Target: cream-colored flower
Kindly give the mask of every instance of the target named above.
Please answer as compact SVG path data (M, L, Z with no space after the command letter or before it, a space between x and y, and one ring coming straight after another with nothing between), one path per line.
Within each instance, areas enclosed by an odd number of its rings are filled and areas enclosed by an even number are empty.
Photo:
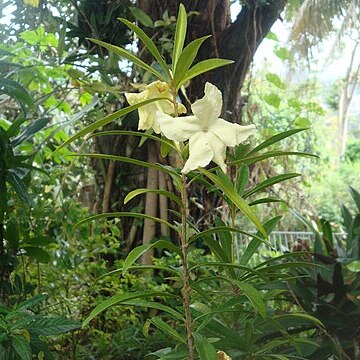
M243 126L228 122L220 118L222 106L222 95L219 89L210 83L206 83L205 88L205 96L194 103L191 107L194 115L174 118L163 113L157 112L157 120L160 126L162 133L169 139L176 141L184 141L189 140L189 157L181 173L186 173L199 167L204 167L212 161L219 165L224 172L226 172L226 166L225 162L227 146L233 147L244 141L255 132L255 125Z
M138 109L139 115L139 119L138 130L147 130L152 128L156 133L160 133L160 128L156 116L156 111L158 111L167 114L174 114L174 108L172 102L165 100L159 100L143 106ZM171 100L172 98L168 84L160 81L156 81L146 86L142 92L138 93L125 93L125 97L130 105L134 105L144 101L159 97L165 97ZM185 106L179 103L178 106L179 114L187 112Z

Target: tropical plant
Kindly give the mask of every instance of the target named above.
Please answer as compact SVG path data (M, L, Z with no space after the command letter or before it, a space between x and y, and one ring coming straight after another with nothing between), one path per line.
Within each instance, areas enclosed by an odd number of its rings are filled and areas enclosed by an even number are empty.
M360 254L359 250L360 230L360 193L353 188L349 189L356 207L356 211L350 211L344 204L341 210L343 221L343 235L335 235L329 222L322 220L315 225L301 216L302 220L315 235L315 240L312 250L304 256L319 266L314 271L309 268L305 269L300 267L292 271L297 278L291 286L293 300L309 314L319 319L324 325L324 329L320 329L311 336L321 345L315 352L308 352L307 359L327 359L334 355L339 359L354 359L358 357L359 340L360 302L359 298L360 290Z
M91 137L107 136L116 134L136 136L147 142L151 140L158 142L163 156L173 153L177 158L182 170L177 166L166 166L122 156L97 154L78 154L82 156L130 163L166 173L173 183L175 192L148 188L134 190L127 195L125 203L142 194L152 193L164 196L177 205L179 211L172 211L176 220L172 223L146 213L133 212L118 212L95 215L82 221L78 225L94 220L110 217L132 217L152 220L171 228L171 241L162 239L143 244L133 249L127 257L121 269L115 270L123 275L135 270L160 270L166 272L176 288L181 288L180 295L164 291L138 291L116 294L98 305L85 320L84 326L102 312L116 305L132 305L155 309L164 313L162 317L155 316L148 320L146 330L151 325L159 329L177 342L174 348L167 348L152 354L160 359L217 359L220 354L226 352L236 357L264 359L274 357L285 359L294 345L300 357L302 352L297 343L308 343L309 347L317 344L289 334L287 330L289 323L299 331L297 320L312 327L321 325L315 318L303 313L285 313L277 317L266 307L266 302L282 293L281 284L287 278L286 269L301 265L296 262L285 262L286 256L263 263L253 269L246 264L262 242L270 246L267 237L280 218L274 218L263 224L252 210L252 206L282 201L269 197L257 197L265 188L300 175L292 173L274 176L248 188L249 166L259 161L289 155L312 156L306 153L283 151L272 147L280 141L303 130L299 129L290 130L274 135L252 149L245 145L237 145L254 132L254 125L242 127L219 118L222 104L221 93L214 85L207 83L205 87L205 96L192 105L193 116L178 117L183 105L178 103L178 91L184 83L205 72L232 62L221 59L208 59L191 66L201 45L207 37L196 39L184 48L186 33L187 17L184 6L180 5L174 40L171 71L153 42L140 28L125 19L120 20L134 31L158 63L161 70L150 66L125 49L94 39L92 41L134 63L158 79L150 84L138 95L126 94L131 105L90 125L66 141L60 148L139 108L139 128L148 131L142 132L118 130L94 132ZM217 225L201 231L188 214L188 190L191 184L199 184L210 192L215 192L227 206L229 217L223 220L218 219ZM137 265L136 260L153 248L162 249L175 254L181 259L179 267L162 266L149 264ZM189 256L197 240L201 240L213 255L216 261L192 263ZM245 252L239 260L235 256L235 240L238 233L248 236L251 240ZM255 235L238 228L238 220L242 215L258 229ZM235 175L235 180L226 175L226 146L236 147L228 163ZM212 159L218 166L209 171L203 169ZM234 314L236 321L229 321L228 313ZM172 299L172 306L167 306L167 299ZM256 333L255 328L261 329L261 333ZM219 294L218 286L223 288Z

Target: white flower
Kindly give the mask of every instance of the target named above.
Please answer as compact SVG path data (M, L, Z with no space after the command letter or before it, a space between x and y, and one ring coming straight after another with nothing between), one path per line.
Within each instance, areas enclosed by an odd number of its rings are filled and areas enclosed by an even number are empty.
M226 166L225 162L227 146L233 147L244 141L255 132L255 125L243 126L228 122L220 118L222 106L222 95L219 89L210 83L206 83L205 88L205 96L197 101L191 106L194 116L176 117L174 118L163 113L157 112L157 120L160 126L162 133L169 139L176 141L184 141L189 140L189 157L181 173L186 173L199 167L204 167L209 164L211 160L218 164L225 173L226 171Z
M156 116L156 110L168 114L174 114L174 108L172 102L165 100L159 100L143 106L138 109L139 115L139 119L138 130L147 130L153 128L156 133L160 133L160 128ZM125 97L130 105L134 105L144 101L159 97L165 97L172 100L172 98L168 84L160 81L156 81L151 83L144 88L146 89L139 93L125 93ZM178 104L179 113L185 113L186 109L184 105Z

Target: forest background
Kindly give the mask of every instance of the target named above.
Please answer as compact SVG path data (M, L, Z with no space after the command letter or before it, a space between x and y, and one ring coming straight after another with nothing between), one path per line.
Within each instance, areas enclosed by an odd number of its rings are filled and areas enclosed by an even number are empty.
M136 273L98 277L123 266L124 259L135 246L171 236L167 227L158 226L150 219L109 219L104 217L95 222L77 224L91 215L114 212L140 212L169 220L168 204L164 197L148 193L124 204L126 194L140 188L174 189L160 172L102 158L73 157L78 152L125 156L170 166L161 157L163 152L148 140L139 145L136 137L117 135L80 140L53 153L55 149L87 126L127 106L124 93L139 91L142 85L152 81L151 74L88 40L93 38L128 49L156 68L149 52L137 35L117 19L121 17L135 23L150 36L166 60L171 58L179 5L178 1L56 1L6 0L1 3L0 40L0 151L0 212L1 298L7 318L3 322L4 334L0 342L9 359L53 356L54 350L63 359L104 358L142 359L146 354L174 345L168 335L152 329L161 326L146 321L156 310L135 310L131 303L109 309L92 322L90 327L79 330L79 325L95 306L116 293L143 289L143 277ZM252 145L292 129L307 129L284 139L282 147L288 152L311 153L319 157L277 157L248 166L248 187L266 183L260 190L270 197L282 200L254 205L254 213L264 224L268 218L283 218L273 228L278 231L309 231L315 234L326 233L328 224L332 233L347 233L343 203L350 214L358 211L359 203L355 189L360 189L360 118L358 81L360 72L359 37L359 3L355 0L309 1L183 1L189 18L186 43L202 36L213 35L202 46L196 57L196 63L211 56L235 60L234 68L219 68L191 80L180 100L187 105L202 97L204 82L211 81L223 92L224 104L223 115L227 120L244 125L255 123L258 130L251 141ZM201 229L224 215L221 200L211 192L194 187L190 194L191 214ZM345 343L330 342L328 353L320 355L309 345L307 358L358 356L358 333L348 345L345 333ZM149 264L156 254L155 263L175 266L180 261L175 254L151 250L142 257L142 264ZM104 130L137 130L137 111L104 126ZM22 309L37 315L32 330L17 324L13 330L11 314ZM147 286L148 290L173 290L162 271L151 274ZM192 254L194 263L209 253L200 242ZM352 277L359 272L359 258L352 257L347 263ZM237 223L248 232L256 230L246 218L240 218ZM282 254L264 247L260 261ZM279 301L271 307L283 310L289 306ZM30 341L27 334L39 340L39 344ZM253 352L249 350L248 358L256 358Z

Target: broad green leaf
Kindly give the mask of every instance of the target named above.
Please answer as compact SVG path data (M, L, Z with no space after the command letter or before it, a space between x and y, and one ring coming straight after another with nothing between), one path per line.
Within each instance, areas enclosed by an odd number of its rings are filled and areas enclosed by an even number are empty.
M179 230L177 227L162 219L145 214L138 213L132 212L114 212L112 213L106 213L94 215L87 218L79 222L74 225L74 228L78 227L88 222L95 220L114 217L132 217L145 219L149 219L153 221L161 223L168 226L169 227L178 232Z
M253 238L250 242L240 260L240 265L246 265L257 250L261 244L261 240L257 238ZM280 220L282 216L278 216L271 219L264 224L264 228L268 235L272 232L275 227ZM261 237L263 235L259 232L256 233L257 237Z
M50 260L50 254L41 248L33 246L23 246L25 247L21 247L26 251L26 256L35 259L40 262L43 263L48 263Z
M261 294L258 290L248 283L244 282L237 282L238 287L243 291L245 296L249 299L255 310L264 318L266 318L266 308Z
M352 272L360 272L360 260L357 260L353 261L346 265L347 269L351 271Z
M294 129L283 132L275 135L269 138L257 146L248 153L248 155L253 154L259 151L276 143L284 139L302 131L307 130L306 128L302 128L300 129Z
M151 73L161 80L165 82L167 81L165 77L160 73L152 67L147 64L141 60L129 51L120 47L115 46L99 40L91 38L87 39L101 46L126 59L138 66Z
M21 360L31 360L32 358L32 354L30 344L27 340L25 336L21 335L14 335L12 338L12 346L18 355Z
M130 6L129 9L134 17L144 26L147 27L153 27L153 25L154 25L152 20L151 17L138 7Z
M157 194L165 196L176 203L180 208L183 208L184 206L180 198L172 193L168 191L164 190L151 189L141 188L143 189L138 189L134 190L127 194L127 195L124 200L124 204L125 204L135 197L142 194L150 193Z
M200 360L218 360L219 358L215 348L209 341L200 334L194 331L193 335L195 342L195 346L197 351L199 355Z
M122 270L124 275L133 264L139 258L145 253L151 249L156 248L160 249L165 248L171 251L176 253L181 256L181 252L180 248L179 248L171 242L166 240L159 240L153 243L141 245L135 248L129 253L124 262L124 264Z
M205 36L191 42L189 45L187 45L181 54L178 61L174 75L174 82L176 89L179 83L180 83L194 61L200 47L205 40L211 36Z
M285 84L280 78L277 74L273 73L267 73L266 75L266 79L270 82L275 86L280 89L284 90L286 89L286 85Z
M48 298L48 295L44 294L38 294L36 295L35 295L29 299L18 304L16 304L16 310L22 310L29 309L41 303L46 299Z
M139 38L158 62L161 67L169 79L171 79L171 75L168 67L166 63L153 41L152 41L148 35L146 35L144 31L134 24L127 20L123 18L118 19L122 22L132 30L133 30ZM162 81L166 81L166 78L165 80Z
M39 335L47 336L52 335L58 335L77 329L81 328L81 323L70 319L49 317L39 316L32 316L29 320L29 324L25 326L28 330L33 332Z
M250 196L251 195L261 191L269 187L289 179L300 176L302 174L294 173L291 173L287 174L283 174L275 176L265 180L256 186L252 189L243 194L244 199Z
M253 223L260 231L263 235L267 238L266 232L257 216L253 212L249 205L245 201L236 191L233 187L230 187L224 184L224 182L221 178L210 172L204 169L199 169L199 171L209 178L219 189L223 191L226 196L232 201L237 208L241 210L248 219L253 222Z
M185 339L174 329L169 325L161 319L158 317L154 317L150 320L153 325L154 325L162 331L181 343L186 343Z
M176 25L174 43L172 61L172 67L173 75L176 70L177 64L181 53L183 49L187 28L187 15L186 10L183 4L179 4L179 10Z
M127 301L144 298L151 297L175 297L175 295L163 292L155 291L139 291L131 293L125 293L117 294L104 301L96 307L84 321L82 327L84 328L91 320L102 312L109 308L113 306L119 305Z
M73 156L86 157L93 158L97 158L121 162L130 163L134 165L141 166L146 168L150 168L165 172L174 178L179 179L180 177L179 175L172 167L159 164L155 164L127 157L113 155L103 154L98 154L86 153L84 154L73 154L69 156Z
M183 78L177 86L177 90L185 83L189 80L201 74L220 67L234 63L234 61L232 60L213 58L214 59L209 59L201 61L195 65L187 71Z
M163 100L167 98L153 98L137 104L126 107L117 111L116 112L96 121L92 124L88 126L67 140L54 151L53 154L64 147L78 139L94 131L127 114L145 105L153 102L159 100Z
M275 93L271 93L263 96L264 101L268 104L276 108L277 110L279 107L281 102L281 98L276 94Z

